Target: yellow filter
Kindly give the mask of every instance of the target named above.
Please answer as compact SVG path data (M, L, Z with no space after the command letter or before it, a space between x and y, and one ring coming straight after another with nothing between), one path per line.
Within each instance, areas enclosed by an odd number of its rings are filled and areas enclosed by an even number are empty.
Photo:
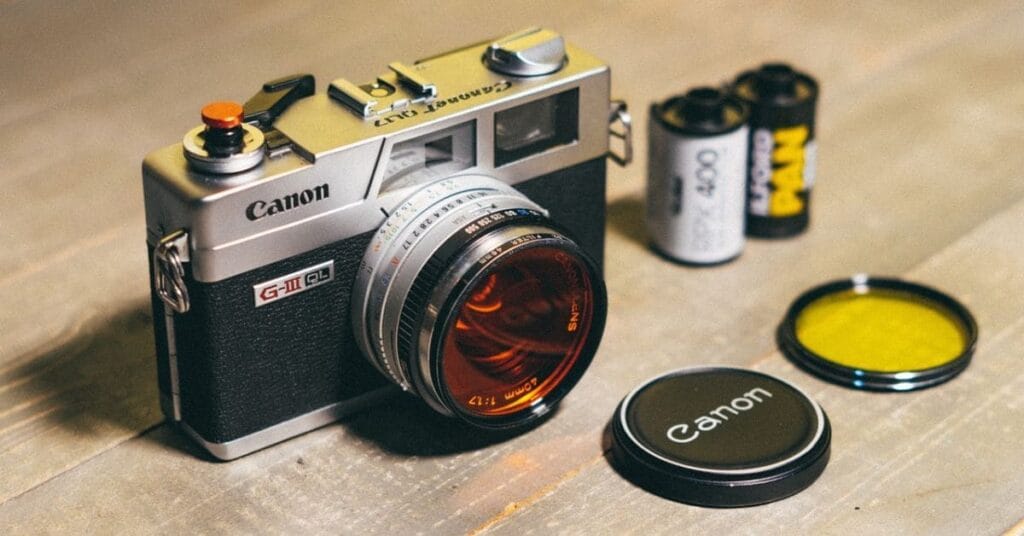
M798 341L811 351L828 360L847 367L869 371L888 372L913 371L933 368L950 362L963 354L968 338L961 320L947 308L931 300L906 292L887 289L867 289L861 292L851 289L823 296L807 305L796 318L796 336Z
M935 289L900 280L858 276L851 279L830 282L810 290L799 297L790 308L778 331L780 348L788 357L803 368L827 380L854 388L887 391L905 391L929 387L947 381L964 370L970 362L977 339L977 326L969 311L953 298Z

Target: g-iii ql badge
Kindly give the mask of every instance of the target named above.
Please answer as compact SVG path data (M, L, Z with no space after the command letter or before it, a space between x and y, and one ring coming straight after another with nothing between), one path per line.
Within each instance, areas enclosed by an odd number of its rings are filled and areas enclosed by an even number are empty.
M267 304L305 291L333 280L334 276L333 260L322 263L254 286L255 306L259 307Z

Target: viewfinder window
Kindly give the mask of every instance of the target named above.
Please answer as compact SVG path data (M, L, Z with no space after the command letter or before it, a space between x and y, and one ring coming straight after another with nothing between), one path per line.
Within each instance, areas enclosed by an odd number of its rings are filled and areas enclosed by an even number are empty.
M572 143L578 139L578 89L573 89L562 93L530 102L495 114L495 166L501 166L543 152L555 147Z

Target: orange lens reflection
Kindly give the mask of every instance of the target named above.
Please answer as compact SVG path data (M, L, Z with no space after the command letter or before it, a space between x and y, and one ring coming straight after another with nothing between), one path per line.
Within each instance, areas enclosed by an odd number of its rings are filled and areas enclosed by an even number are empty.
M482 278L468 293L455 321L444 338L442 360L443 380L451 397L463 411L481 417L509 415L529 408L557 388L576 364L591 330L594 304L590 276L581 259L563 250L549 247L535 247L514 253L492 272Z

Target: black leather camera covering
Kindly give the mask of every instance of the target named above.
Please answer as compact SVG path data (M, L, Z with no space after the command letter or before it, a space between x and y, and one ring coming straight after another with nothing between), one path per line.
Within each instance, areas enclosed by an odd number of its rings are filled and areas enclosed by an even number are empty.
M570 238L577 242L595 261L599 269L603 269L606 210L606 157L600 157L516 185L517 189L544 208L549 210L551 219L568 230L571 234Z
M372 233L366 233L211 284L194 282L186 269L186 280L192 304L189 313L175 316L175 326L183 420L206 440L221 443L253 433L277 423L385 385L385 381L362 356L352 336L349 303L355 273ZM308 291L256 308L252 286L332 259L335 264L335 280ZM161 334L164 323L157 321L157 344L161 376L165 376L166 343ZM165 378L160 389L170 386Z
M373 232L343 240L215 283L195 282L186 267L186 279L191 301L191 311L175 317L175 335L178 351L179 388L183 421L209 442L222 443L248 435L283 421L378 388L387 383L360 352L353 338L350 315L350 299L356 271ZM606 163L603 156L517 185L517 189L550 211L551 218L569 231L580 246L601 266L604 248ZM334 281L258 308L254 304L253 285L333 259L335 264ZM164 306L154 292L152 299L160 391L169 397L170 388Z

